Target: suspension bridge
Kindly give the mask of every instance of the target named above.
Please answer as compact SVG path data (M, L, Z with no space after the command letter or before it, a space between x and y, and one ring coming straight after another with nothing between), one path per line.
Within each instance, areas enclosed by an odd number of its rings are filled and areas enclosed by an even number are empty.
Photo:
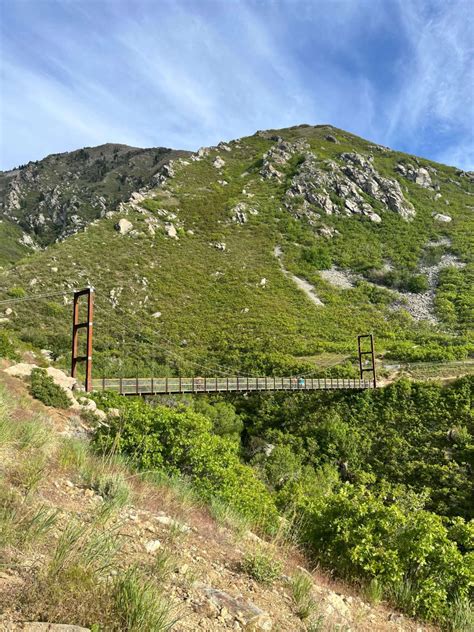
M142 377L110 377L104 374L100 377L93 376L94 288L88 287L79 291L70 291L73 296L71 365L71 376L78 379L77 371L80 364L84 364L84 386L86 391L111 391L128 396L190 393L194 394L224 392L300 391L339 390L361 390L377 388L374 341L372 334L358 335L358 354L359 378L317 378L304 375L282 376L255 376L231 375L215 368L215 375L203 377L195 376L162 377L158 376ZM0 301L0 304L33 300L68 294L68 291L40 296L34 296L4 301ZM142 333L129 330L127 334L129 340L138 337L152 346L156 343L146 338ZM206 373L212 373L213 369L195 362L190 363L205 369ZM110 351L116 354L118 343ZM86 313L81 321L80 313ZM84 349L83 353L79 353L79 348Z
M85 362L85 391L112 391L124 395L142 395L227 392L288 391L305 391L351 389L358 390L376 388L375 354L373 334L358 335L359 378L308 378L300 376L272 377L225 376L213 377L188 377L110 378L104 377L93 379L92 374L92 351L94 292L91 287L74 293L73 310L71 376L76 377L77 363ZM81 329L86 330L86 354L81 357L78 353L78 336ZM87 319L79 322L79 302L82 296L87 302ZM365 373L371 373L371 379L365 379ZM364 342L369 343L369 348L364 350ZM367 364L366 357L371 358Z

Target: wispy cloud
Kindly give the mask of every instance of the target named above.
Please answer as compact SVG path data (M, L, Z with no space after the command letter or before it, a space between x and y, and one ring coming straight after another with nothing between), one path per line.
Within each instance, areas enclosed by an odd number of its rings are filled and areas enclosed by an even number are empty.
M106 142L121 142L142 146L162 145L189 149L252 133L257 129L282 127L303 122L316 123L327 122L396 148L470 168L474 167L472 69L473 23L471 1L405 0L265 0L134 0L78 0L74 2L22 0L14 3L0 3L2 13L1 120L3 169L54 152Z

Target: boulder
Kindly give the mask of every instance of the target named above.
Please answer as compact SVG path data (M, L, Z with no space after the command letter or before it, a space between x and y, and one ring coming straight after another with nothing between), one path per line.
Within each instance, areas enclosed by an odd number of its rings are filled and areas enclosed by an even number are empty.
M240 224L243 224L247 222L247 215L246 213L248 209L247 205L243 202L239 202L231 211L233 221Z
M56 368L52 367L47 367L46 371L49 376L53 378L54 383L61 387L66 391L72 391L77 384L76 378L71 377L67 375L62 371Z
M78 399L78 403L82 406L80 407L85 411L94 412L94 414L97 410L97 405L95 401L91 399L85 397L81 397Z
M268 613L259 608L251 602L246 600L240 595L233 597L228 593L224 591L200 584L196 586L205 600L201 606L207 616L217 616L223 612L228 613L239 622L242 628L247 632L270 632L273 627L273 623Z
M217 249L223 251L227 250L226 249L226 243L224 242L214 242L209 245L211 245Z
M399 173L404 177L409 180L424 188L433 188L433 185L429 171L423 167L417 167L411 164L404 164L400 163L396 165L395 170Z
M448 215L437 213L433 214L433 216L436 222L437 221L443 223L448 223L452 221L452 217Z
M31 375L32 369L39 368L36 364L22 363L17 364L5 369L5 373L15 377L28 377Z
M331 135L326 135L325 138L326 141L331 142L337 144L339 142L335 136Z
M323 237L327 239L331 239L336 236L340 234L338 230L333 227L329 227L329 226L324 225L317 229L318 234Z
M166 235L171 238L177 239L177 231L175 227L172 223L167 223L164 228Z
M225 165L225 161L219 156L217 156L213 162L213 166L218 169L220 169L224 167Z
M122 218L116 223L114 227L121 235L125 235L131 231L133 227L133 225L131 222L124 218Z
M156 552L162 546L160 540L151 540L145 543L145 549L148 553L152 554Z
M326 599L326 613L330 616L341 616L347 620L350 615L350 608L346 602L345 598L343 596L331 591L328 595Z
M415 183L424 188L432 188L432 181L429 172L425 168L421 167L417 170L415 177Z

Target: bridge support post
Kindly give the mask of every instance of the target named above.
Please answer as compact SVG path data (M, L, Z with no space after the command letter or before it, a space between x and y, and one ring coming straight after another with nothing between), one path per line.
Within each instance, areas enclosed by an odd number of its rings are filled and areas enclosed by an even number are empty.
M89 392L92 387L92 352L93 316L94 288L90 287L83 290L75 292L73 298L73 315L72 338L71 377L76 377L77 367L77 362L85 362L85 390ZM78 356L78 335L81 328L86 328L86 356ZM79 323L79 299L83 296L87 296L87 320Z
M375 356L375 352L374 339L373 334L358 335L358 352L359 360L360 378L362 381L366 372L372 373L373 381L373 387L376 388L376 379ZM363 344L363 339L369 339L370 349L368 350L362 350ZM363 356L370 356L370 367L364 367Z

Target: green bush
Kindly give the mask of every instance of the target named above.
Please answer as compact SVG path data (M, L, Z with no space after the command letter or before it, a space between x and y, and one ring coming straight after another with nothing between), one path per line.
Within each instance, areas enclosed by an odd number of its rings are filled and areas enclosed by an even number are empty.
M15 298L23 298L26 296L26 292L23 287L18 287L14 286L9 289L8 294L10 297Z
M401 606L411 614L438 621L449 617L450 604L457 600L467 599L474 584L474 571L468 555L463 556L454 542L449 538L448 531L439 516L427 511L408 511L396 503L386 504L384 499L364 488L347 485L333 495L316 510L311 513L311 518L308 522L308 538L320 558L348 578L360 578L369 581L373 578L380 580L388 592L398 597Z
M31 393L35 398L40 400L46 405L65 409L70 407L70 401L64 390L53 381L52 377L48 375L45 369L35 368L31 374Z
M282 569L282 565L280 561L275 559L269 550L261 548L258 548L253 551L246 553L242 562L242 570L258 582L267 585L271 585L280 577Z
M223 437L227 437L236 441L240 441L240 435L243 429L243 423L241 419L237 414L233 405L225 401L209 402L203 397L194 399L193 407L195 411L202 414L211 420L214 432L218 435Z
M324 247L316 246L311 247L302 249L302 257L303 261L310 264L319 270L329 269L332 264L332 259L330 254L328 250Z
M277 513L274 502L265 486L257 477L251 467L241 463L238 456L238 445L233 441L214 434L211 420L189 409L170 409L163 406L151 407L140 400L120 402L121 416L110 420L108 427L103 426L97 429L95 440L96 447L104 452L114 449L119 453L129 456L138 467L145 470L162 469L171 475L181 474L190 478L198 492L206 499L216 498L227 503L244 516L259 524L263 528L271 530L277 526ZM112 397L111 401L117 403L117 397Z
M405 282L405 289L410 292L417 293L421 293L427 291L429 286L428 281L425 275L420 274L416 275L412 275L407 278Z
M13 360L18 360L18 355L15 348L14 340L8 332L4 331L0 331L0 358L7 358Z

